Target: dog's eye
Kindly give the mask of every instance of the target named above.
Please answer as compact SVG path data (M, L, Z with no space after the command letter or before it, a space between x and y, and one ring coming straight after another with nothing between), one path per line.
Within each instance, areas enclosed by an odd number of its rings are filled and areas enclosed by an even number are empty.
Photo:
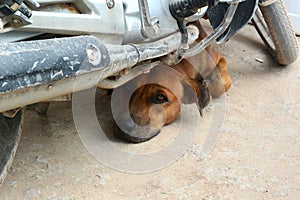
M157 94L153 99L153 102L157 104L161 104L165 102L168 102L168 98L163 94L159 93L161 94Z

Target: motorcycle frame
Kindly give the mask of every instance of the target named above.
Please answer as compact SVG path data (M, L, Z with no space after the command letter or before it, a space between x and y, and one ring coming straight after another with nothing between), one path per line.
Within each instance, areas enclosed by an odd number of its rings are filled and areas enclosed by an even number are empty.
M20 13L2 22L0 18L0 37L0 42L12 42L25 39L44 33L48 33L70 35L84 35L86 34L95 36L99 38L104 42L108 44L121 44L125 38L125 43L129 40L127 34L139 38L139 42L144 40L166 36L176 31L176 22L174 19L171 24L163 28L169 29L167 33L162 34L159 25L159 21L157 17L151 17L149 6L147 0L131 1L133 0L80 0L36 0L42 6L32 11L32 16L29 20L25 20L19 17ZM201 12L197 13L191 20L201 19L204 15L207 9L201 9ZM161 7L164 0L158 1ZM164 14L164 18L173 18ZM129 11L123 7L130 7ZM65 4L72 5L68 8ZM105 20L107 19L119 19L117 20Z
M86 34L98 36L103 41L110 44L120 44L125 28L125 24L119 22L123 20L116 20L115 24L113 20L103 20L106 19L124 19L124 14L122 1L118 0L114 1L114 5L113 8L109 8L105 0L84 0L80 1L76 0L38 0L37 2L43 6L47 6L48 11L42 10L36 10L32 11L32 16L30 20L31 24L20 27L15 23L21 23L20 21L11 19L10 26L5 28L4 22L0 23L0 30L6 35L3 35L2 42L9 42L18 36L18 39L25 39L43 33L49 33L71 35L82 35ZM73 10L58 6L66 3L73 4L78 10ZM11 31L19 31L12 36L11 37ZM19 33L23 31L27 33Z
M35 25L31 25L20 28L20 30L35 31L43 30L47 32L59 33L69 28L63 27L59 23L47 25L47 20L70 20L70 16L77 23L72 27L68 27L72 30L66 33L72 34L95 33L96 36L101 33L101 41L98 37L91 36L69 37L61 39L34 41L17 43L13 44L7 43L0 46L0 84L1 88L0 95L0 112L28 105L42 101L46 101L53 98L93 87L97 85L108 85L112 88L121 83L119 82L113 83L105 81L107 77L114 75L125 69L137 68L134 73L130 73L131 78L125 79L127 81L145 72L155 66L151 63L142 67L138 67L142 61L150 61L154 58L160 58L174 52L180 45L180 33L176 32L153 42L121 45L121 37L124 31L122 23L119 27L114 24L108 24L108 29L103 24L103 16L116 16L124 14L120 1L115 1L114 7L120 12L113 11L113 14L105 1L89 0L84 0L85 5L81 9L91 12L88 14L68 14L59 13L49 19L49 14L42 11L34 11L32 20L35 20ZM232 0L227 13L224 13L223 20L215 29L211 35L209 35L193 49L193 54L203 49L228 29L237 11L240 0ZM199 33L197 27L189 27L188 31L190 44L196 41ZM96 27L92 27L84 30L80 25L84 20L91 20L91 24L96 23ZM40 4L52 2L79 3L75 0L61 0L57 1L39 0ZM101 23L96 16L105 6L105 12L101 13ZM155 18L153 23L147 23L153 28L155 28ZM148 13L145 19L149 22L150 17ZM75 65L78 61L81 67L77 68ZM151 30L147 37L153 37ZM58 54L52 53L61 48ZM98 12L92 12L91 8L95 9ZM66 72L65 67L72 69ZM74 19L77 15L80 19ZM49 60L47 55L51 55ZM120 82L124 83L124 79Z

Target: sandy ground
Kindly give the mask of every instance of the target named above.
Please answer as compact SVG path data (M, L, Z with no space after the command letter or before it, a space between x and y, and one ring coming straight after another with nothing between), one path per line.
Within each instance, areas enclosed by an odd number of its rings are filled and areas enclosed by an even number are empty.
M233 39L224 45L215 47L227 57L229 69L234 84L226 96L224 125L221 130L219 139L211 153L201 161L200 151L204 136L205 129L209 127L212 109L207 109L200 128L193 142L186 150L185 154L170 165L154 172L135 174L116 170L101 163L92 156L81 142L74 124L72 112L72 104L68 102L51 104L49 111L47 116L40 116L32 111L27 111L24 127L24 132L13 164L3 185L0 189L0 199L49 199L53 200L68 199L296 199L300 199L300 67L300 58L293 64L286 68L280 68L269 56L253 27L248 25ZM168 143L168 138L172 133L172 126L165 128L159 139L155 139L147 143L138 145L119 143L119 147L134 151L141 149L145 151L164 142ZM110 131L111 122L107 108L110 103L109 98L102 94L101 98L103 109L100 119ZM264 63L256 61L260 58ZM137 167L143 163L136 163Z

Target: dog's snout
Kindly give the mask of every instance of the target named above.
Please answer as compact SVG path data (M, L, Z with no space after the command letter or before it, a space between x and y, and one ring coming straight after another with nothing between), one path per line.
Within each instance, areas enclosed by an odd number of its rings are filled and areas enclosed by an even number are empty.
M118 119L114 127L115 127L115 136L121 139L126 140L133 143L138 143L143 142L149 140L155 136L160 132L160 129L156 129L154 130L149 126L140 126L136 124L133 120L122 120Z
M139 115L133 115L131 116L134 122L138 125L147 125L146 122L143 122L142 117Z
M136 125L132 120L118 120L117 124L122 131L123 129L123 132L128 133L132 132L134 129Z

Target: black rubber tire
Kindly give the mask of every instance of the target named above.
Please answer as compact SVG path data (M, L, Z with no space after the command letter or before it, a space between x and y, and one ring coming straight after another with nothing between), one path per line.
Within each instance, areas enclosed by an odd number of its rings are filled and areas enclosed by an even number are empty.
M6 117L0 113L0 187L3 182L12 163L19 143L22 131L22 126L24 117L23 112L23 110L20 110L16 115L15 117L11 118Z
M288 16L284 5L282 0L278 0L273 3L266 6L260 5L255 14L252 20L253 23L260 36L268 48L271 54L278 63L285 66L290 64L297 59L299 54L299 50L295 33Z

